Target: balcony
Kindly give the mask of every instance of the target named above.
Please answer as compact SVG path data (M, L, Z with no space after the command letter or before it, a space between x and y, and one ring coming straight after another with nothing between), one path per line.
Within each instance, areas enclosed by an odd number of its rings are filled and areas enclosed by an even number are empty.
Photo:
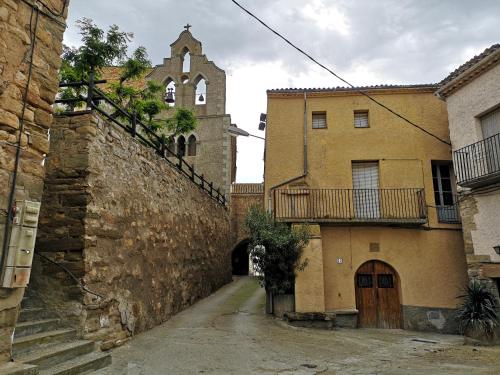
M459 212L459 208L458 203L456 203L452 205L445 205L437 206L436 208L438 217L438 221L441 223L450 224L460 224L461 222L461 218Z
M454 160L456 172L457 182L460 186L471 188L475 188L500 182L500 133L460 149L454 152Z
M398 225L424 225L427 221L427 213L423 189L278 189L273 192L273 205L274 215L277 220L287 222L300 222L304 221L343 224L375 224Z

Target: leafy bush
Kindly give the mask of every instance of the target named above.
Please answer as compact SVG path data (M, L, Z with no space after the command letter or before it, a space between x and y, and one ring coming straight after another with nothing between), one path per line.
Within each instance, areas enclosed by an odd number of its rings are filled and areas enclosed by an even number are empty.
M459 298L464 298L463 302L458 311L457 316L461 333L466 334L483 335L487 338L493 338L495 330L499 323L497 313L498 302L495 294L494 294L490 285L487 281L476 278L469 281L464 295Z
M250 241L249 248L250 256L266 290L276 294L293 294L294 290L296 271L302 271L307 265L307 259L301 262L301 255L310 238L308 226L301 226L291 227L286 224L275 221L272 215L260 208L255 206L250 208L245 222L250 234Z

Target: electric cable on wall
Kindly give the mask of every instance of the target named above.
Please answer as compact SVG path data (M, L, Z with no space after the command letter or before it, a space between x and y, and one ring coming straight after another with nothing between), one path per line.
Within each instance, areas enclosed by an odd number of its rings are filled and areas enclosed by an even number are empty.
M323 64L302 49L297 46L277 31L268 25L257 16L241 5L235 0L230 0L238 7L253 18L296 50L338 79L354 89L354 91L366 97L379 106L383 108L412 126L429 135L441 142L451 147L451 143L444 139L432 133L389 107L358 88L336 73L334 71Z

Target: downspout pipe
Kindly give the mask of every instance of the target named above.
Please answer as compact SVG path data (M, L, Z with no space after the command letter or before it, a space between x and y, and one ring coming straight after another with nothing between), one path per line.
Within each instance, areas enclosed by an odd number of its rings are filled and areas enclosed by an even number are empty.
M269 211L272 212L272 196L274 191L278 188L300 179L306 177L308 174L308 149L307 126L308 111L307 100L307 91L304 91L304 107L303 130L303 173L300 175L284 181L271 187L269 191L269 195L268 199L269 205Z

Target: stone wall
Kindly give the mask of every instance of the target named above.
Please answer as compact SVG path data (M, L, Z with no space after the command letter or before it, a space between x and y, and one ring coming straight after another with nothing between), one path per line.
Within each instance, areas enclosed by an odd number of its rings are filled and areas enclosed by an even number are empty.
M142 145L122 130L104 121L91 112L82 116L57 118L51 133L51 150L48 157L46 188L44 196L37 251L61 263L82 279L87 288L105 297L99 298L88 293L83 294L67 276L42 259L34 270L37 291L46 302L74 320L85 337L100 340L108 347L121 343L128 336L154 327L201 298L205 297L231 280L229 212L152 150ZM53 285L65 285L54 290Z
M61 16L52 18L40 13L35 34L35 24L36 12L32 14L32 7L20 0L0 0L0 182L0 243L3 243L7 209L15 164L15 154L19 139L22 147L15 198L40 201L42 196L44 171L42 162L48 150L48 131L52 122L52 106L58 86L58 71L61 60L62 41L67 13L67 0L43 0L47 8L41 8L46 14L48 9ZM17 312L24 290L0 289L0 363L10 359L12 333L17 317ZM31 78L28 82L31 52L33 46L33 65ZM24 130L20 138L19 131L24 120ZM26 104L23 112L23 99L27 91ZM30 34L30 17L34 20ZM36 35L34 45L32 34Z
M248 234L245 228L245 219L249 209L253 206L258 206L263 208L264 206L263 184L233 184L231 188L231 230L234 247L238 246L244 240L248 239Z

